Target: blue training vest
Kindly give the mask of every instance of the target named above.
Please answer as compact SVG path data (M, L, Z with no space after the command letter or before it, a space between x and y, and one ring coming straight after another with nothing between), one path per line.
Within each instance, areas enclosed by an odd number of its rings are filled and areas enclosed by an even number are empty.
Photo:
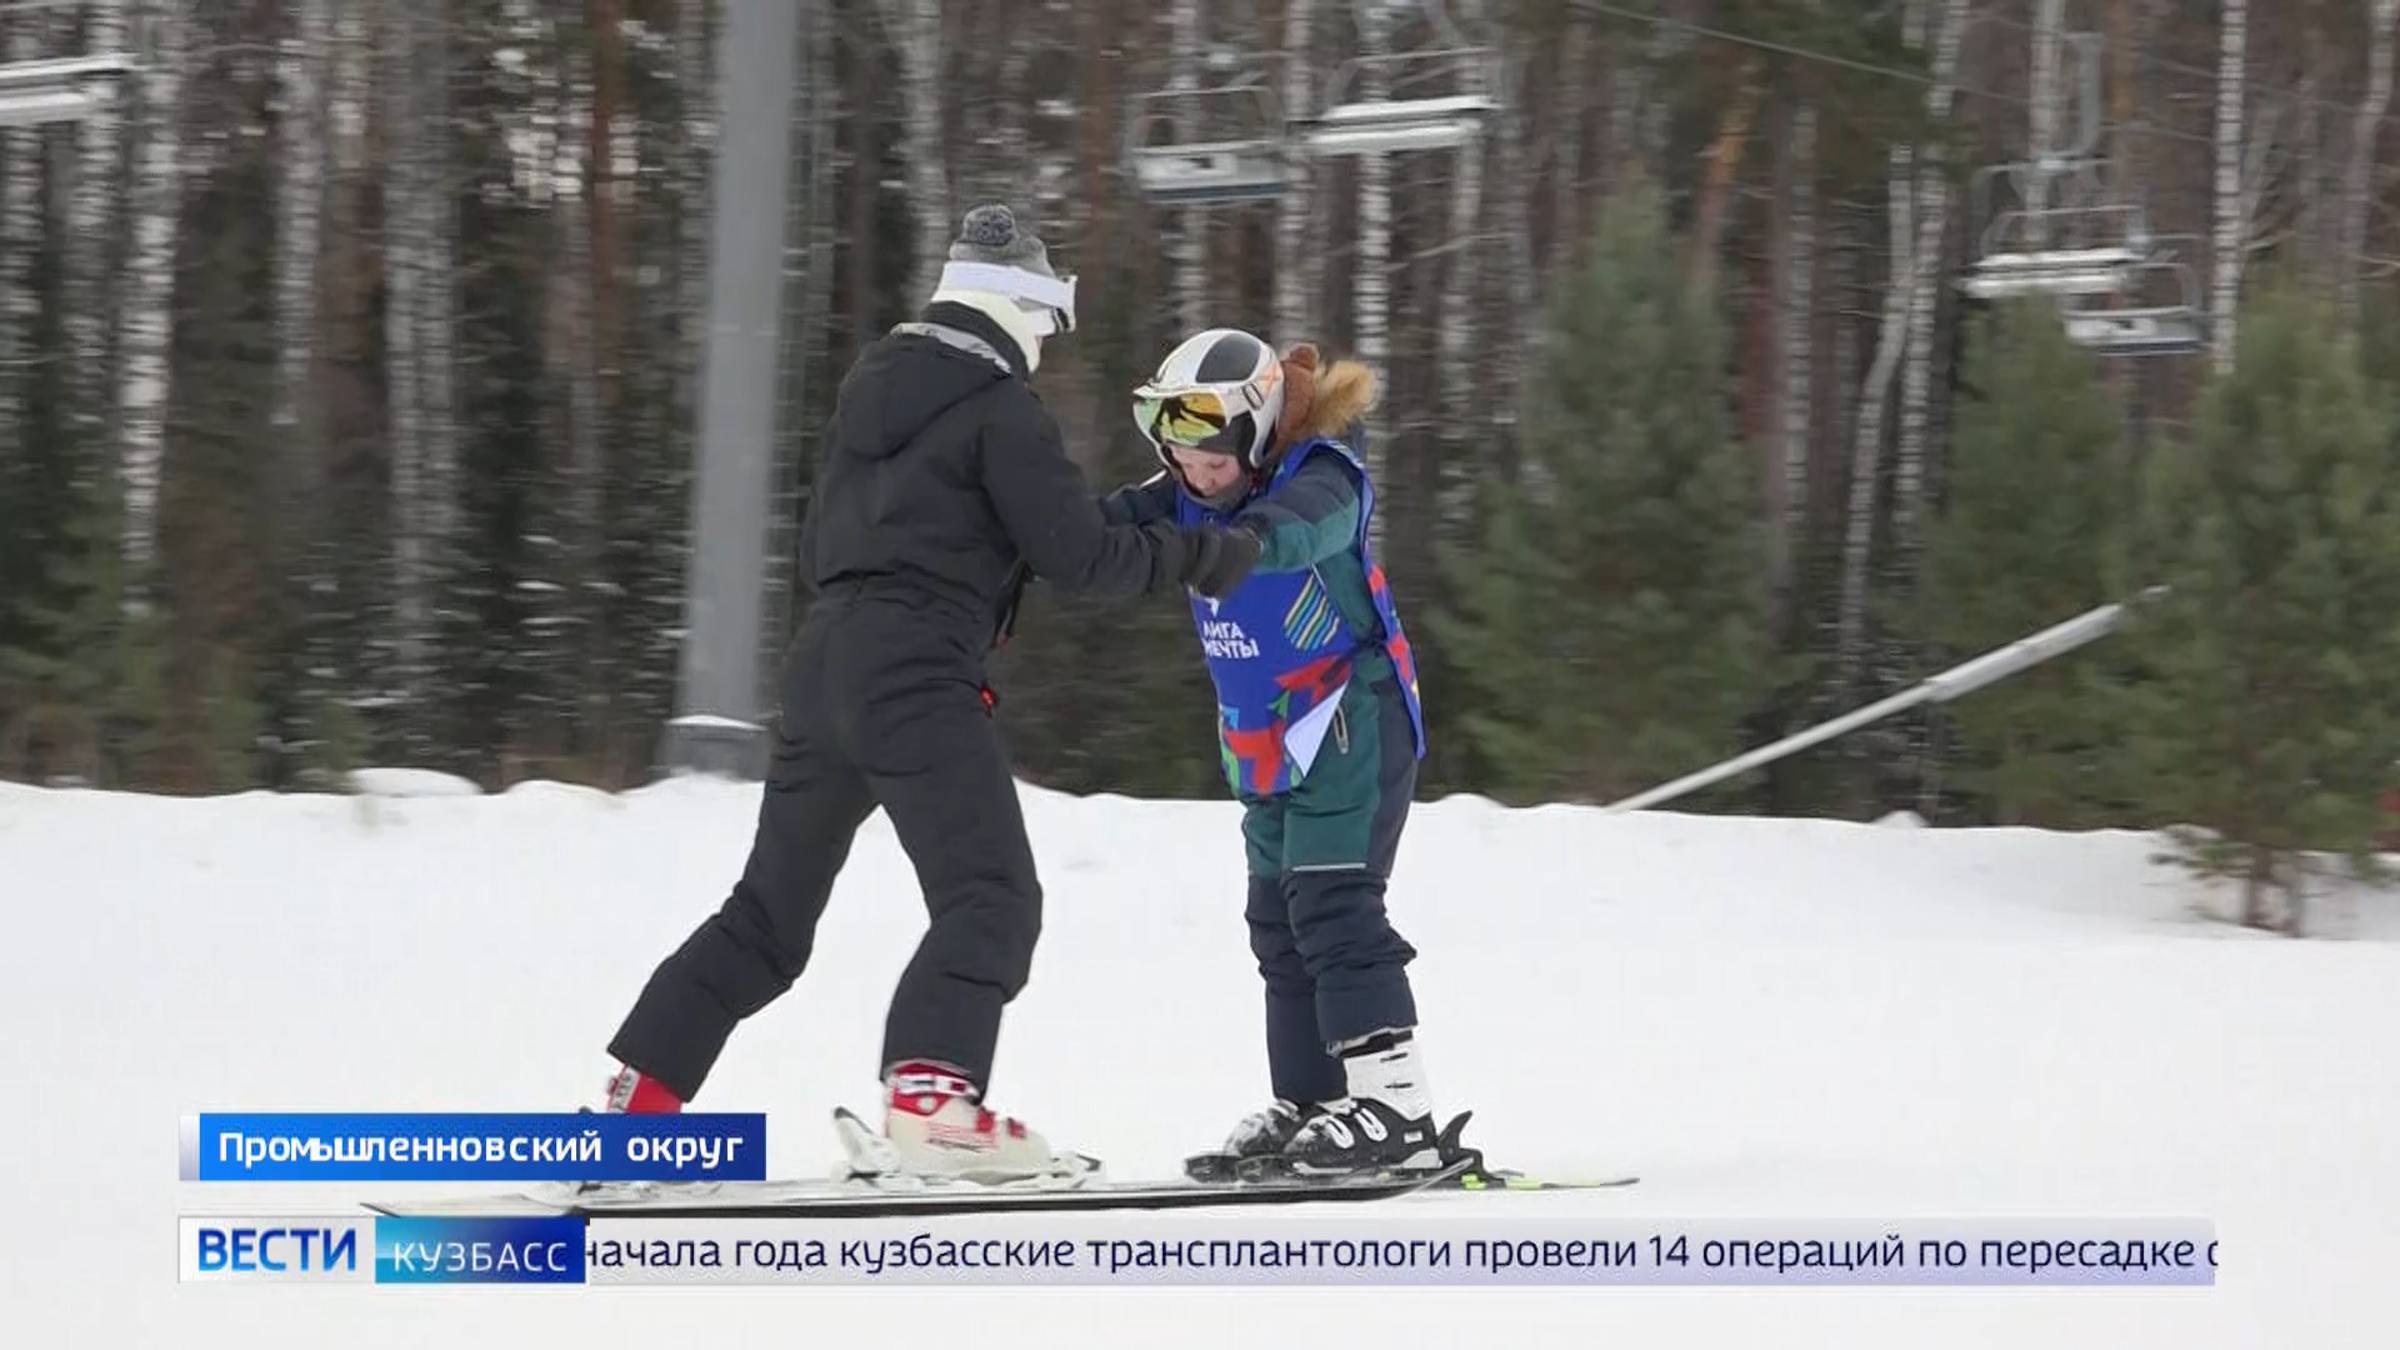
M1177 520L1184 525L1225 524L1245 506L1280 489L1314 454L1337 454L1355 477L1360 506L1353 551L1360 562L1382 632L1364 635L1352 632L1316 570L1253 574L1220 602L1192 594L1193 617L1218 695L1221 756L1228 781L1238 795L1269 796L1286 792L1306 775L1335 716L1358 651L1378 646L1390 656L1408 713L1417 758L1425 754L1426 740L1415 663L1383 571L1373 558L1368 539L1374 493L1363 463L1341 442L1319 436L1288 450L1265 487L1229 512L1219 513L1178 490Z

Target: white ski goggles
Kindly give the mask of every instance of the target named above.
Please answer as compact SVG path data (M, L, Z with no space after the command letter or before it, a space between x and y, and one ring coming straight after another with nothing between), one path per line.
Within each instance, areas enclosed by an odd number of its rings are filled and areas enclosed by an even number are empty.
M1033 323L1038 335L1045 337L1074 332L1077 277L1071 274L1062 278L1047 277L1023 269L996 264L952 261L944 265L939 284L941 289L979 290L1010 296Z

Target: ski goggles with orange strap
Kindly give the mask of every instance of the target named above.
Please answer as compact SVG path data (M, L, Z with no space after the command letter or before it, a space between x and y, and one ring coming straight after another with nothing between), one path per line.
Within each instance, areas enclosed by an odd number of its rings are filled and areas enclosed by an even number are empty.
M1234 416L1224 395L1217 390L1203 389L1148 397L1136 396L1134 412L1136 423L1154 446L1172 445L1238 455L1247 449L1233 426Z

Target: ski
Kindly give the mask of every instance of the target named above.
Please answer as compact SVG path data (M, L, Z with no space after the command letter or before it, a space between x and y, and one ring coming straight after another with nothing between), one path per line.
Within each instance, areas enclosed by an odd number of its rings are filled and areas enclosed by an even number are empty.
M1452 1119L1439 1133L1436 1144L1439 1166L1418 1173L1428 1178L1423 1188L1430 1191L1513 1192L1612 1189L1635 1185L1641 1178L1632 1174L1571 1180L1535 1177L1516 1170L1488 1167L1480 1150L1462 1144L1463 1129L1472 1113L1467 1111ZM1188 1179L1199 1184L1253 1184L1309 1180L1273 1154L1238 1158L1220 1152L1187 1157L1184 1170Z
M578 1206L574 1211L590 1219L610 1216L675 1217L821 1218L1009 1212L1043 1213L1129 1209L1156 1210L1194 1207L1381 1200L1406 1195L1443 1180L1443 1172L1427 1175L1375 1176L1329 1180L1208 1185L1192 1182L1117 1182L1089 1179L1070 1185L993 1186L967 1183L894 1189L878 1183L852 1183L797 1193L699 1197L661 1196L632 1201Z
M1428 1191L1517 1192L1616 1189L1638 1184L1640 1176L1631 1174L1566 1179L1531 1175L1515 1169L1488 1167L1477 1154L1449 1160L1425 1186ZM1260 1168L1253 1159L1250 1166L1236 1167L1217 1155L1201 1155L1187 1161L1187 1176L1197 1184L1268 1184L1279 1179L1304 1182L1309 1179L1288 1171Z
M1110 1181L1085 1178L1071 1184L988 1185L969 1182L939 1183L912 1178L914 1185L885 1180L702 1183L640 1190L597 1191L587 1196L553 1201L527 1194L367 1203L373 1212L400 1217L536 1214L602 1218L856 1218L975 1213L1033 1213L1373 1201L1405 1196L1452 1180L1465 1166L1464 1162L1433 1172L1214 1184L1187 1181Z
M364 1208L375 1214L404 1218L557 1217L571 1213L571 1203L528 1193L496 1193L461 1197L441 1197L418 1200L370 1200L361 1202Z
M1519 1192L1570 1191L1623 1188L1637 1184L1641 1177L1632 1174L1592 1178L1562 1179L1534 1176L1510 1169L1487 1170L1478 1167L1465 1170L1427 1189L1473 1192Z
M1465 1155L1439 1168L1402 1172L1386 1170L1319 1178L1279 1176L1245 1180L1112 1181L1101 1177L1099 1160L1072 1154L1072 1170L1006 1179L975 1179L928 1176L901 1171L883 1138L849 1111L836 1109L834 1124L846 1158L832 1180L674 1183L607 1183L581 1188L560 1184L540 1192L365 1203L372 1212L398 1217L546 1215L598 1218L858 1218L965 1213L1060 1212L1367 1201L1394 1198L1458 1180L1477 1160Z

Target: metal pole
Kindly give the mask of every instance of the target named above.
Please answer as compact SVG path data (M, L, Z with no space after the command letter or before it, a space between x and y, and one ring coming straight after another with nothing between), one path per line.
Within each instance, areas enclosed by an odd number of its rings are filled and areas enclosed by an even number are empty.
M1774 761L1923 703L1932 697L1927 686L1921 685L1766 746L1612 804L1605 809L1614 812L1642 809L1688 793Z
M1905 691L1773 743L1607 806L1606 811L1617 812L1643 809L1730 778L1926 702L1947 702L2086 645L2119 628L2128 606L2112 602L1946 670ZM2165 594L2167 587L2151 586L2136 603L2147 602Z
M724 9L716 58L722 84L722 120L712 172L712 234L709 263L709 318L705 341L686 609L675 718L669 725L660 756L665 767L756 777L764 773L765 738L757 656L765 573L778 368L791 101L796 87L796 41L801 5L794 0L731 0Z

